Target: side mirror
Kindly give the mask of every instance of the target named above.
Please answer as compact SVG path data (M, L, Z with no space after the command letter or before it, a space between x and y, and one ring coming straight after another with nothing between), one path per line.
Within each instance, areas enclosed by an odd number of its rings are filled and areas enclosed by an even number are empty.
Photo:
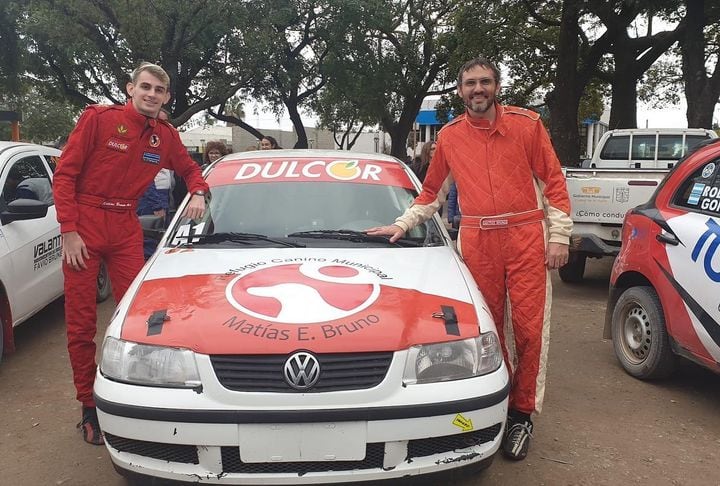
M43 218L47 215L48 205L44 202L32 199L18 199L9 203L6 211L0 212L0 222L4 225L14 221L25 220L39 219Z
M144 215L139 217L140 223L142 227L144 237L150 239L158 241L162 238L165 232L165 216Z

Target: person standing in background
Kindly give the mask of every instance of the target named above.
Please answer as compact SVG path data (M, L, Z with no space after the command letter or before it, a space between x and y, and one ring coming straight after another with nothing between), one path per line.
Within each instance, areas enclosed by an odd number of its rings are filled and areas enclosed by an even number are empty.
M436 142L432 141L431 142L427 142L422 146L420 155L418 160L414 161L411 168L422 184L424 182L428 169L436 148Z
M281 149L277 141L274 137L270 136L264 136L260 141L260 150L268 150Z

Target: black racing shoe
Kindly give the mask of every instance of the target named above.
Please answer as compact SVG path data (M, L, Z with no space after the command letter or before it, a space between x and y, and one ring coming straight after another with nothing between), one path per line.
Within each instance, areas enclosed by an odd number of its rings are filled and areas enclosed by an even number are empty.
M533 422L529 419L514 421L508 418L507 428L503 440L502 445L504 456L512 460L523 460L527 456L530 440L533 436Z
M77 428L81 429L85 442L95 445L103 445L104 441L97 415L96 407L83 407L81 422L77 426Z

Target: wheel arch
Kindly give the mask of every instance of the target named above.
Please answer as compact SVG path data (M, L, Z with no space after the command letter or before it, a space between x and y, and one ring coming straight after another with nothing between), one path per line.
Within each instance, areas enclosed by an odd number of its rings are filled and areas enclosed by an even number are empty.
M3 334L3 343L2 352L3 354L10 353L15 351L12 313L7 292L3 282L0 280L0 320L2 324L2 329L0 330Z
M629 271L620 275L613 285L611 283L606 311L605 322L603 332L603 339L612 339L611 333L612 321L612 314L618 299L623 292L629 288L639 286L646 286L655 288L651 281L641 273L633 271ZM661 303L662 306L662 298Z

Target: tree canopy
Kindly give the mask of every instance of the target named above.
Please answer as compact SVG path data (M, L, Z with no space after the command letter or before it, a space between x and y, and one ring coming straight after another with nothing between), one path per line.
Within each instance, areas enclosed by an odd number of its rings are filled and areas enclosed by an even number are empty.
M612 127L636 127L637 99L663 104L684 96L688 103L688 126L712 127L713 109L720 97L719 40L720 5L706 0L508 0L278 0L255 2L248 0L197 0L192 2L121 0L8 0L0 4L0 103L30 106L32 98L64 103L70 113L91 102L124 103L129 72L141 61L159 62L171 75L170 119L178 126L200 112L236 124L260 138L261 132L246 122L236 108L251 100L267 103L277 114L287 111L297 134L296 147L308 147L302 114L313 113L335 134L338 145L348 149L361 129L378 126L390 135L393 155L404 159L408 136L425 97L445 94L438 106L445 115L464 109L454 94L457 70L467 60L479 54L497 63L503 71L501 101L538 110L548 124L558 155L566 165L577 162L580 150L579 121L600 116L602 102L610 105Z

